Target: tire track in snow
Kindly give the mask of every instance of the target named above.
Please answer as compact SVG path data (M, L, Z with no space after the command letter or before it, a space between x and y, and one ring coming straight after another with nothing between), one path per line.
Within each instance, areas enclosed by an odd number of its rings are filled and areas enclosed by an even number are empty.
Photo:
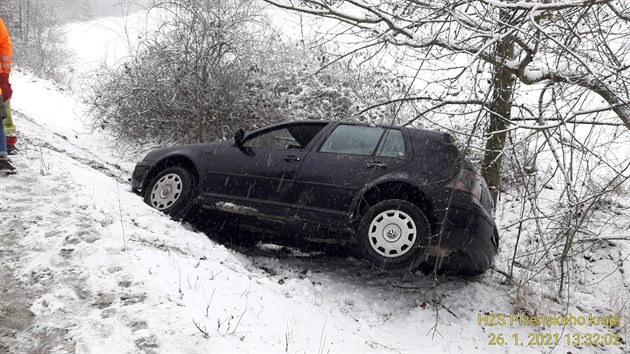
M63 154L72 159L117 180L121 184L128 184L128 179L131 172L125 169L119 164L106 162L93 155L92 151L75 143L71 142L68 136L49 130L44 126L27 116L16 110L12 112L17 121L21 123L27 122L38 129L37 133L48 132L48 134L25 134L21 130L20 137L20 145L22 150L28 149L35 151L43 148ZM77 149L83 156L70 150L69 148Z

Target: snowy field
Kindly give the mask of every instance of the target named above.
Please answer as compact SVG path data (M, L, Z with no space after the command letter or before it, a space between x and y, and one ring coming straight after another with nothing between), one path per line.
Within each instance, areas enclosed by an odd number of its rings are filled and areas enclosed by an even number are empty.
M555 285L532 282L525 285L531 292L519 291L494 269L479 277L466 279L441 277L436 281L422 273L375 272L357 259L266 244L251 248L226 247L188 224L175 222L144 204L139 196L131 192L128 179L139 156L117 150L106 131L89 129L79 97L21 71L12 74L14 119L20 132L20 154L12 157L19 174L0 178L0 352L115 353L149 352L162 353L252 352L323 353L629 353L630 259L628 195L620 195L610 206L623 222L606 224L601 236L627 240L597 241L576 265L582 267L570 299L557 299ZM108 57L97 49L112 49L112 42L98 44L94 38L110 40L112 18L69 26L71 44L77 48L78 66ZM502 246L495 267L504 272L512 254L519 208L507 192L497 210L497 221L501 228ZM537 325L524 315L574 318L570 323ZM596 335L611 341L606 345L587 345L586 339Z

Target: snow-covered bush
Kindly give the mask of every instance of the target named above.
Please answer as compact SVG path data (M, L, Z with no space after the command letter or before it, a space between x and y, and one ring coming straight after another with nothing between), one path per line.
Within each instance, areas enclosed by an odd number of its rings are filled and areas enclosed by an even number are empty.
M281 121L297 119L347 119L367 104L386 99L389 91L404 88L391 83L391 79L383 80L386 74L353 67L349 61L328 59L323 48L312 48L304 43L293 43L282 40L267 22L260 9L250 0L180 0L156 5L149 13L157 18L155 29L146 32L126 60L116 67L102 67L95 77L93 94L90 98L94 115L100 124L109 126L119 136L136 143L156 142L161 144L203 142L229 138L237 127L248 129Z

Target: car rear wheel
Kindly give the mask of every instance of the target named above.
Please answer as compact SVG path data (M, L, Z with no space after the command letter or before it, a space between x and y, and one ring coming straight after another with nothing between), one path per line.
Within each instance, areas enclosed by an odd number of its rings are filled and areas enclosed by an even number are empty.
M194 190L193 179L189 171L181 167L170 167L165 169L158 174L151 180L146 189L144 197L145 203L156 209L161 211L175 219L183 219L191 209L193 205Z
M404 200L393 199L379 202L368 210L363 217L358 228L358 241L363 258L376 267L382 269L398 269L417 266L419 264L430 234L429 222L423 212L416 206Z

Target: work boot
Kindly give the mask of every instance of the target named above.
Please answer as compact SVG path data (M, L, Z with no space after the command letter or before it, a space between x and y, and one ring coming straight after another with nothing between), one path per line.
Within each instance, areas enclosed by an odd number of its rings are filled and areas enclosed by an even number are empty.
M0 175L4 175L15 174L16 170L11 164L6 157L0 157Z

